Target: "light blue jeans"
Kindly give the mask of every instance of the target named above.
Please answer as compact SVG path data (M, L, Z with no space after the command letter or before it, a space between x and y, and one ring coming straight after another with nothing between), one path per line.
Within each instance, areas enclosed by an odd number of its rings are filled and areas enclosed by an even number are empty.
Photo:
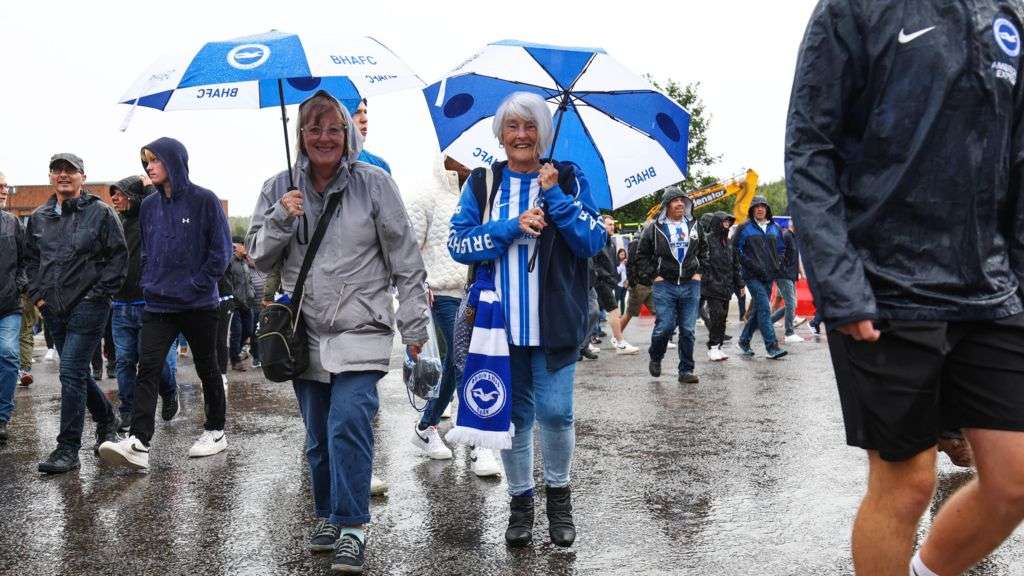
M776 285L779 292L783 299L785 304L784 308L777 310L772 314L771 318L772 324L784 316L785 318L785 335L788 336L795 334L794 321L797 302L795 285L792 280L784 279L776 279Z
M19 376L20 354L20 335L22 314L20 310L14 313L0 317L0 422L8 422L14 409L14 394Z
M564 487L570 483L570 468L575 445L575 433L573 409L573 385L575 362L553 372L547 370L545 354L542 347L523 347L510 345L511 374L512 420L516 430L511 449L501 451L509 495L516 496L528 493L535 488L534 477L533 430L534 422L539 423L545 485L551 487Z

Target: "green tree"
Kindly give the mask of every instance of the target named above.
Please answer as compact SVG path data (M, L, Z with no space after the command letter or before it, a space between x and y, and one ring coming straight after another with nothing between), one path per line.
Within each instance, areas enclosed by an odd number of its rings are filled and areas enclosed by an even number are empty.
M237 216L233 217L229 217L229 224L232 236L240 236L245 237L249 227L250 221L250 217L240 217Z
M707 131L710 125L710 114L699 94L700 82L681 85L670 78L663 87L651 77L647 76L651 82L690 113L690 122L688 138L688 176L679 185L685 192L693 191L715 183L719 179L710 173L710 167L720 160L720 155L712 154L708 141ZM650 208L660 202L660 191L639 199L614 211L613 216L622 223L633 223L642 222ZM715 203L715 209L721 209L722 203Z

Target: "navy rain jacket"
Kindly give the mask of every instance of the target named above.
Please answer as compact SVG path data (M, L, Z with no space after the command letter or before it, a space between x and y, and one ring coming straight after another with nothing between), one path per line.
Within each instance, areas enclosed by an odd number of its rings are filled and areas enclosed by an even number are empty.
M772 210L763 197L758 196L753 199L748 212L748 221L739 228L733 239L733 245L740 263L742 277L744 281L755 280L767 283L781 277L780 272L786 249L782 230L773 220ZM767 226L763 231L753 217L755 206L764 204L767 208Z
M187 151L181 143L171 138L160 138L145 147L163 163L173 189L169 199L161 187L143 200L140 212L140 226L142 233L142 287L147 312L171 312L218 309L219 304L218 281L227 268L232 249L229 225L218 198L213 192L194 184L189 180Z
M803 260L819 310L831 327L868 319L965 321L995 319L1021 312L1020 277L1024 270L1024 206L1021 195L1024 130L1024 87L1020 86L1022 11L1020 2L988 0L953 1L943 0L821 0L810 21L799 56L791 98L786 139L786 171L790 208L800 231Z

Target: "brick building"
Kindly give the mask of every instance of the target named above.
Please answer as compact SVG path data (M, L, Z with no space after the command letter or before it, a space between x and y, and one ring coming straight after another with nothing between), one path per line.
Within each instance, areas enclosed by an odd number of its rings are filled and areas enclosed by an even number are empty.
M17 193L10 196L8 201L7 210L24 221L34 210L46 202L53 193L53 188L49 185L21 185L13 187ZM85 189L105 202L111 204L109 189L112 182L89 182L84 185ZM228 200L221 199L221 205L226 216L228 213Z

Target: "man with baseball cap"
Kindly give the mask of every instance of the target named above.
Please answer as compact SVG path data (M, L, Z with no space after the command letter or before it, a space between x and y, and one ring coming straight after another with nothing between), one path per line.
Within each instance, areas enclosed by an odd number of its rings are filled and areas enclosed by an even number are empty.
M37 468L43 473L62 473L79 467L78 451L80 447L86 408L97 423L97 446L105 440L115 439L118 422L114 408L90 375L90 361L104 331L112 296L120 289L125 277L127 250L121 224L114 210L84 189L85 169L83 160L75 154L63 153L52 156L49 165L49 178L54 194L30 216L27 227L28 296L41 312L52 334L60 357L61 417L56 449Z

